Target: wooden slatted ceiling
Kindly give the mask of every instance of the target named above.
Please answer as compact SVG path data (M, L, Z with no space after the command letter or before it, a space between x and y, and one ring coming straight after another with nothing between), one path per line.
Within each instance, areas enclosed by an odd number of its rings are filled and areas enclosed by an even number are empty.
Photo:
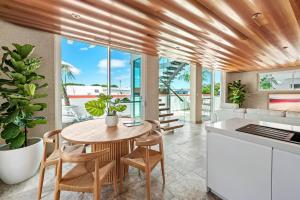
M300 1L296 0L185 0L60 0L0 0L0 18L21 25L54 33L96 44L103 44L118 48L154 55L159 55L192 62L200 62L203 66L223 69L230 71L241 71L260 70L274 68L296 66L300 65L300 31L299 27L300 21Z

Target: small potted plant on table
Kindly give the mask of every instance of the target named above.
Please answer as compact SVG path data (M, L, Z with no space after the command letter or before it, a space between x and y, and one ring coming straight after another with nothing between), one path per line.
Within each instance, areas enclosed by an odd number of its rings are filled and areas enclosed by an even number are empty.
M118 98L114 98L110 95L100 94L97 100L92 100L86 103L85 104L85 108L89 114L93 115L91 116L99 117L105 114L106 113L107 114L105 120L106 124L108 127L112 127L117 126L118 122L118 117L117 112L121 112L125 111L127 107L124 103L128 103L131 101L127 98L120 99Z
M34 46L27 44L24 45L14 44L15 49L11 50L7 47L1 47L4 51L0 68L1 77L0 80L0 96L1 100L0 111L0 119L1 137L7 144L0 147L0 179L7 184L14 184L25 180L33 176L38 169L42 156L43 140L37 137L32 138L28 138L29 128L33 128L38 124L44 124L48 121L42 116L36 116L36 112L44 110L47 106L47 104L37 102L38 99L48 95L45 93L38 93L37 91L42 88L47 87L48 83L42 83L45 77L37 73L41 62L40 58L34 58L30 56L34 49Z

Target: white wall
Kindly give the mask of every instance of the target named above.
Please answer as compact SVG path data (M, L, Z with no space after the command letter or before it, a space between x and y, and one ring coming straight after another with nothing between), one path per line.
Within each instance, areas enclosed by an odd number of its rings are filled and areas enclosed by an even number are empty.
M259 91L258 88L258 73L276 71L289 70L296 69L300 69L300 66L298 67L285 68L259 71L244 72L238 73L227 73L226 76L226 86L229 82L233 82L235 80L241 80L243 84L246 84L247 91L248 93L243 107L256 108L268 109L268 99L269 93L296 93L300 93L300 91L269 91L271 92L265 91Z
M26 43L34 45L36 47L33 56L42 57L42 63L40 68L39 73L46 76L45 82L49 83L49 88L43 89L43 92L49 93L47 97L38 101L44 102L48 104L48 108L40 113L40 114L48 118L48 122L46 125L40 125L30 130L29 136L37 136L41 137L46 131L54 129L59 126L61 121L60 114L56 114L60 112L61 107L60 102L59 86L60 74L59 70L56 70L59 65L60 59L60 48L59 39L56 35L32 29L22 27L6 22L0 20L0 46L7 46L12 49L12 43L26 44ZM0 51L0 57L2 57L2 51Z

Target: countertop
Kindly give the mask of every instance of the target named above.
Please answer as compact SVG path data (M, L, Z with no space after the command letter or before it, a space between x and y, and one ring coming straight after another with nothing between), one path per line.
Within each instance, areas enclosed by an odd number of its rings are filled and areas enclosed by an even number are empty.
M250 124L254 124L287 130L288 130L300 132L300 126L295 126L284 124L270 122L258 121L246 119L236 118L235 118L227 120L213 123L210 123L206 125L206 130L208 131L208 135L210 131L211 132L222 134L231 137L259 144L281 150L293 153L298 154L300 155L300 145L298 144L291 143L273 139L260 136L258 136L237 131L235 130L243 126Z

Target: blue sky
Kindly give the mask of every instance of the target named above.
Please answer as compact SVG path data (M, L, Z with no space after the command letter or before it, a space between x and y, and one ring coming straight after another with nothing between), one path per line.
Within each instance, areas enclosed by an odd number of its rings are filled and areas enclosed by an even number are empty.
M61 54L62 62L70 64L73 66L73 71L75 76L75 80L68 80L68 82L82 83L86 85L97 84L107 84L107 48L103 46L96 45L92 45L87 43L74 40L70 40L66 38L62 38L61 43ZM111 71L112 83L119 86L121 83L121 87L130 87L131 76L130 67L131 54L126 52L112 49L111 54L111 63L112 67ZM189 88L189 83L182 80L175 80L173 84L175 89ZM206 81L205 85L210 81L210 77ZM216 80L220 81L219 75ZM189 66L185 69L189 71Z
M61 43L61 54L62 62L71 64L74 68L75 80L68 80L68 82L82 83L87 85L96 84L107 84L107 48L103 46L93 45L83 42L62 38ZM112 73L111 71L112 79L112 84L115 84L119 85L121 80L122 87L130 87L130 60L131 56L130 53L118 51L119 50L112 50L111 55Z

